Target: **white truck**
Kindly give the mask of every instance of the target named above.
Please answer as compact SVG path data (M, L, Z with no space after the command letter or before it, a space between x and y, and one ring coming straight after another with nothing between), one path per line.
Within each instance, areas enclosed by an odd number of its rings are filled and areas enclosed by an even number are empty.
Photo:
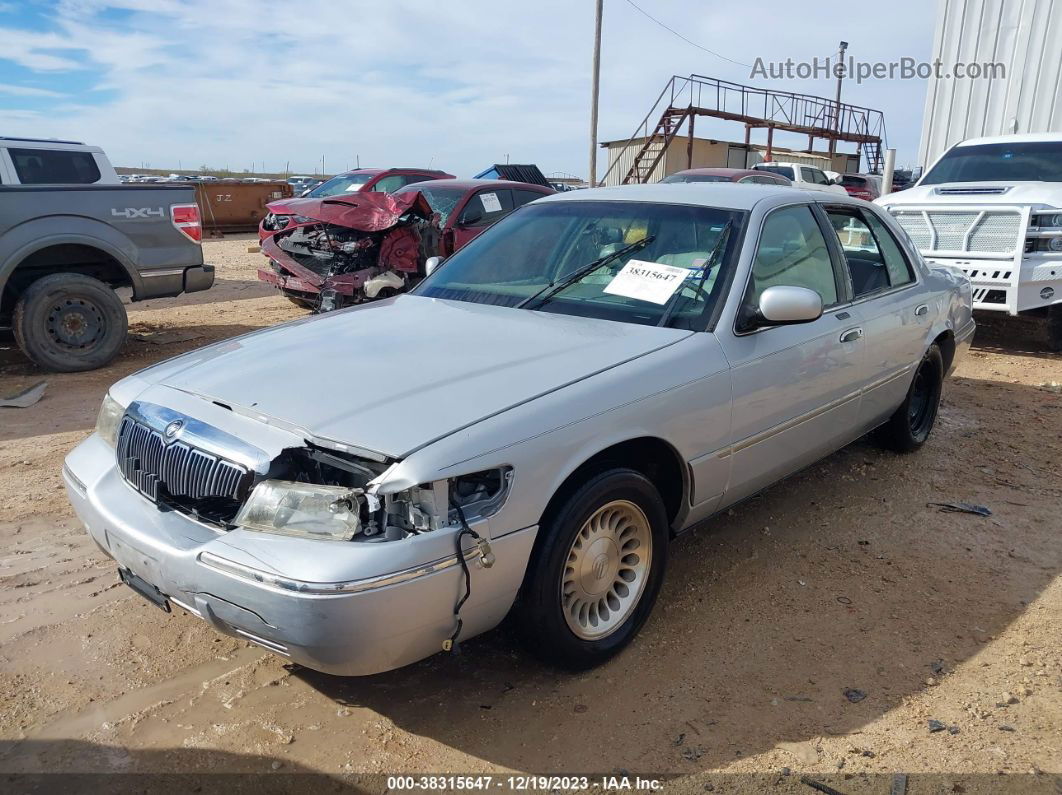
M21 138L0 136L0 184L10 185L27 184L91 184L114 185L120 184L119 178L107 157L101 148L79 142L50 139Z
M844 195L848 195L846 189L838 184L820 169L806 164L794 162L770 161L756 164L751 167L755 170L767 171L788 178L794 186L803 189L817 190Z
M1062 353L1062 133L1038 133L969 139L950 148L929 168L914 187L876 199L896 217L929 263L950 265L964 271L973 284L974 309L1045 317L1048 347Z

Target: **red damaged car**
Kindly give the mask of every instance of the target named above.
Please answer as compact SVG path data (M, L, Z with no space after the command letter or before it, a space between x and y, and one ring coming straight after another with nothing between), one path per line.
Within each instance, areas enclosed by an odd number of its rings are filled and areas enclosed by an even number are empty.
M329 197L371 192L390 193L411 183L433 180L453 179L454 175L441 170L418 168L365 168L350 171L337 175L315 187L303 196L271 202L267 206L268 212L259 225L259 238L263 239L287 226L294 221L298 222L295 202L303 198L323 199Z
M441 249L436 253L443 257L449 256L494 223L518 207L543 196L555 193L553 189L541 185L503 180L474 179L450 180L417 183L398 190L394 194L396 198L417 192L421 193L438 216L442 235Z
M555 191L544 186L495 180L448 180L411 185L392 194L370 192L331 196L321 199L306 198L289 202L297 222L262 239L262 252L269 260L269 266L259 269L258 278L275 286L292 300L320 312L393 295L412 287L425 276L425 261L432 256L448 256L516 207Z

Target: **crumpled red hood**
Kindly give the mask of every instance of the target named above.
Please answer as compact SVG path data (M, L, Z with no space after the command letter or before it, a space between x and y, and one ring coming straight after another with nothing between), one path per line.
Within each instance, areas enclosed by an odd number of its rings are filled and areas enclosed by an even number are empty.
M366 232L383 231L395 225L400 217L411 211L418 216L428 219L432 218L433 210L420 192L404 193L398 196L377 192L367 192L321 198L303 198L270 203L267 207L275 213L303 216L318 221Z

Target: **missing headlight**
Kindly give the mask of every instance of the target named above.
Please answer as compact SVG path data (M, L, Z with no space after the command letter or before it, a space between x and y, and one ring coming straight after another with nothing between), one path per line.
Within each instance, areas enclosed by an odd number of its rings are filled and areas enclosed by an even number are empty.
M460 507L469 520L487 518L499 510L507 495L511 484L513 473L511 467L503 467L469 474L450 479L449 502L451 508ZM456 511L451 510L451 521L456 521Z

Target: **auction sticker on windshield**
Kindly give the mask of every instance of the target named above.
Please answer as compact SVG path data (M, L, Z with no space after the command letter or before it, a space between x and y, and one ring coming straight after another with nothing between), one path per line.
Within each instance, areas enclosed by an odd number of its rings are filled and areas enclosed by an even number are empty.
M610 294L626 297L658 304L665 304L681 285L689 273L689 269L633 259L621 269L603 291Z
M480 200L485 212L500 212L502 208L500 201L496 193L484 193L480 195Z

